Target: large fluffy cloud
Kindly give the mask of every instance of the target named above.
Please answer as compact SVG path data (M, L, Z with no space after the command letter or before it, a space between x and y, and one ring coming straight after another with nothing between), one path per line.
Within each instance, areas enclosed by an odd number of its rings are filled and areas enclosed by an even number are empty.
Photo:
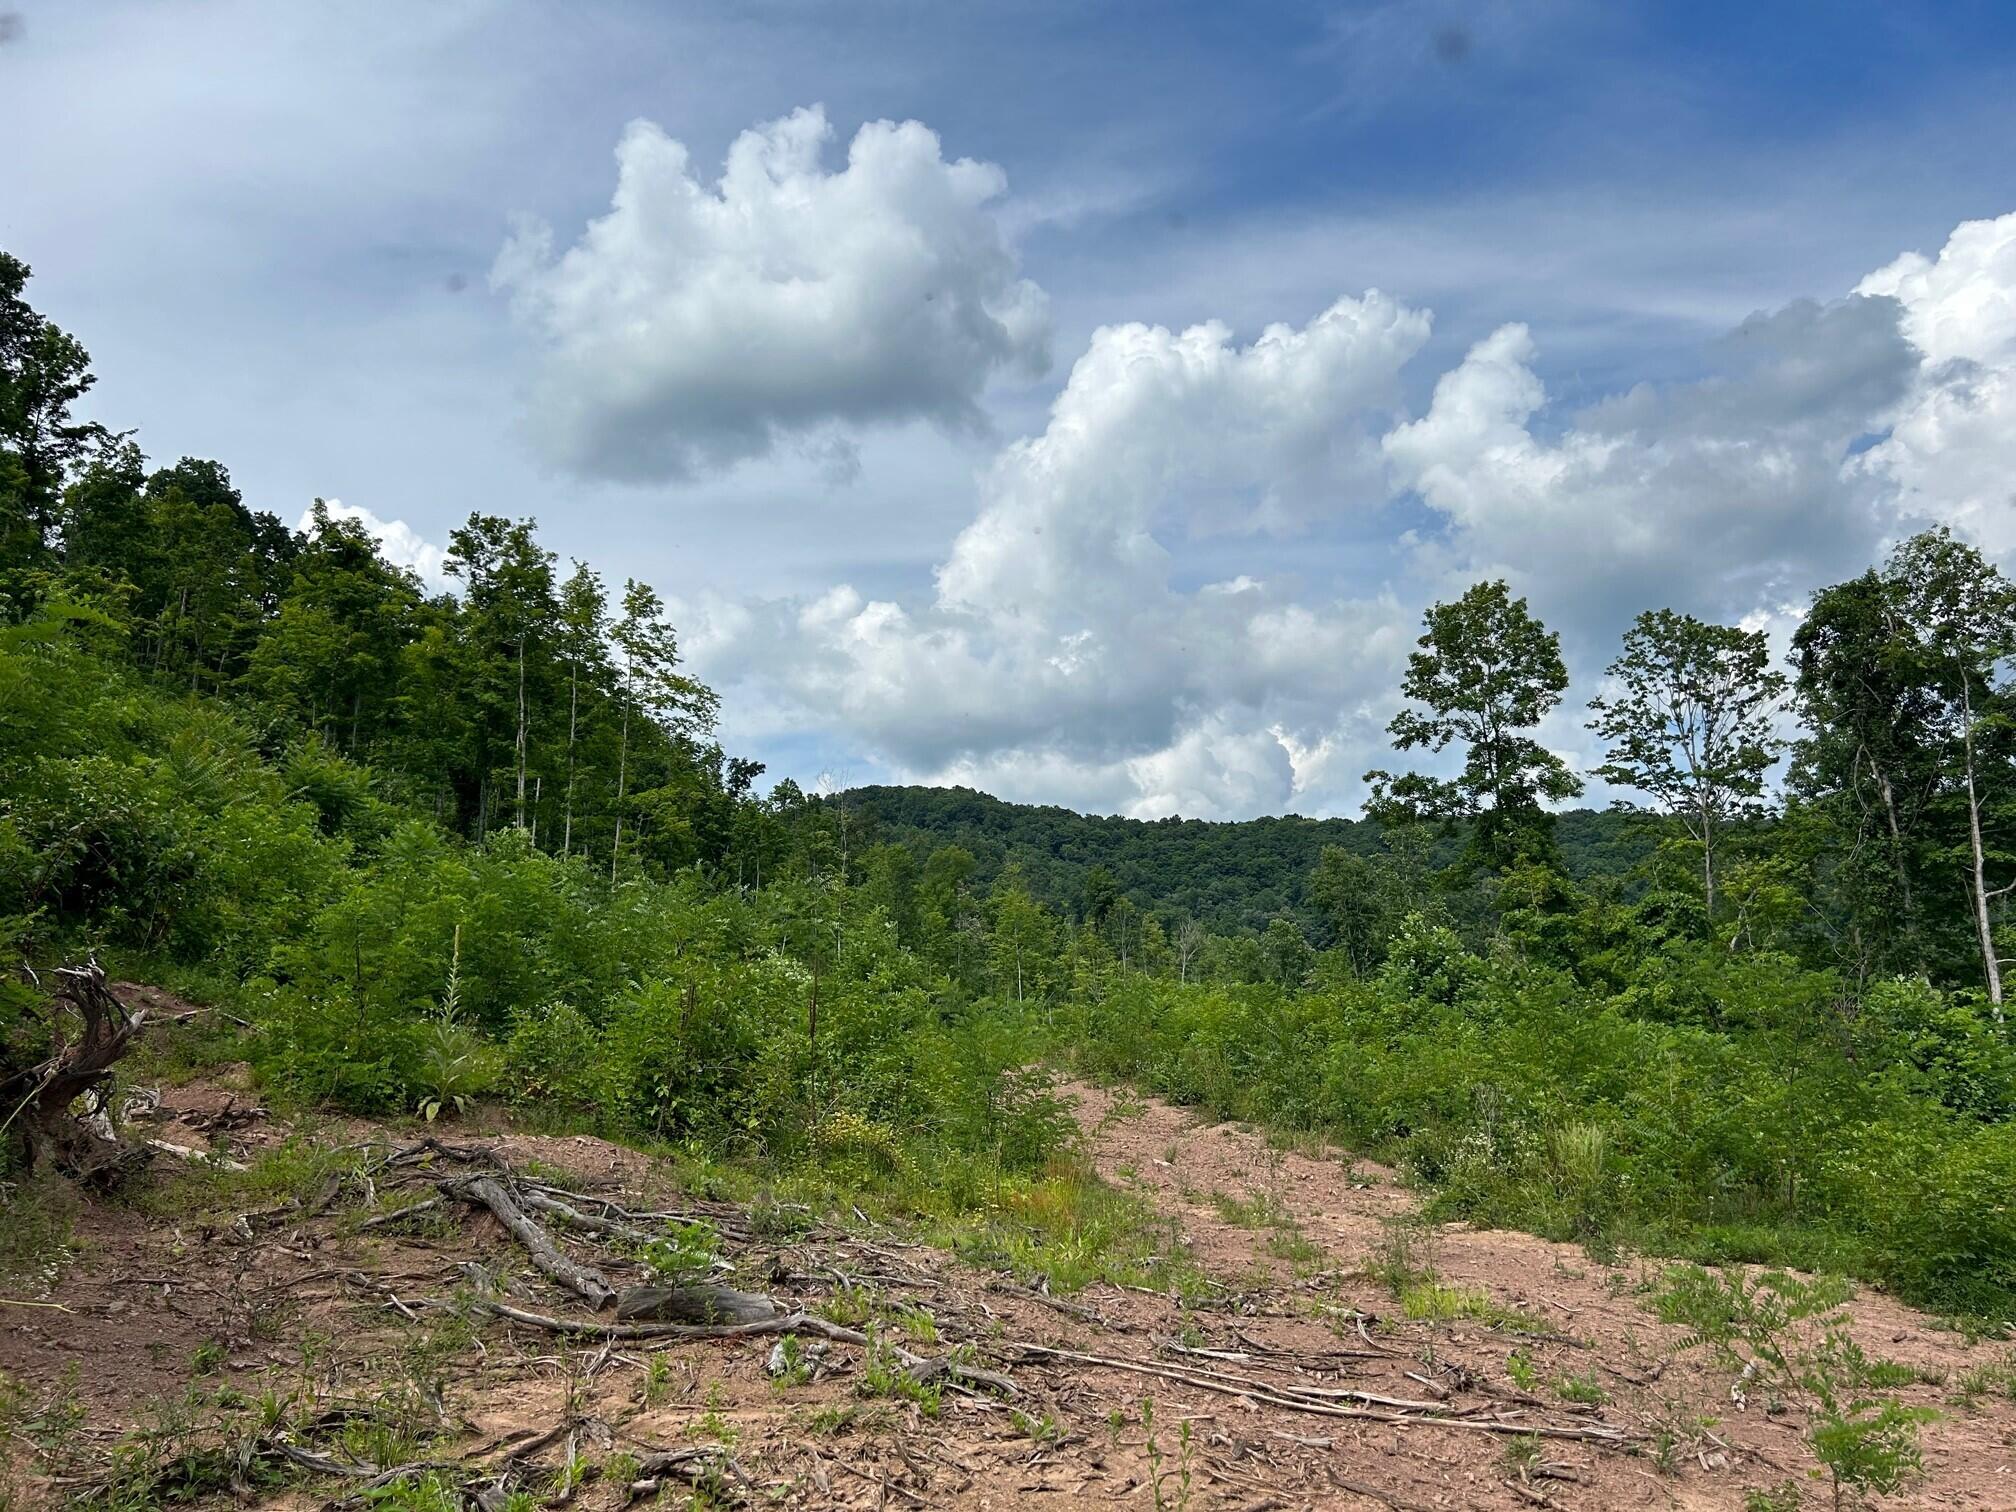
M722 607L705 616L695 646L723 676L760 675L807 707L838 715L855 736L910 775L991 783L1021 794L1052 784L1139 814L1247 812L1290 805L1299 789L1294 751L1321 748L1340 720L1362 719L1371 690L1390 686L1401 648L1391 603L1300 602L1293 585L1240 576L1185 589L1173 583L1167 537L1300 527L1311 511L1377 508L1383 498L1377 437L1397 404L1397 374L1428 336L1428 317L1376 293L1339 301L1303 327L1274 326L1243 347L1215 322L1179 332L1137 324L1100 329L1074 368L1041 434L1008 445L981 478L981 507L937 571L935 597L921 607L865 598L845 586L804 604Z
M1996 554L2016 555L2016 214L1960 225L1935 260L1912 252L1862 281L1857 292L1896 299L1904 309L1903 330L1922 357L1907 401L1900 408L1886 438L1862 455L1856 471L1892 490L1900 513L1948 523Z
M1524 325L1506 325L1481 341L1438 382L1428 411L1384 439L1398 486L1414 489L1447 522L1448 534L1424 555L1451 575L1504 573L1541 596L1544 607L1591 630L1611 631L1632 611L1658 603L1729 616L1802 592L1820 578L1865 564L1890 520L1879 494L1843 471L1854 443L1903 397L1919 360L1899 328L1899 307L1890 299L1857 297L1827 306L1804 302L1749 321L1720 346L1724 370L1709 380L1665 388L1643 386L1582 412L1554 433L1543 428L1545 388L1534 367L1538 345Z
M1141 815L1349 811L1363 770L1385 759L1384 727L1423 605L1483 575L1507 574L1566 635L1578 687L1590 689L1630 614L1660 604L1786 629L1813 587L1863 567L1899 536L1941 519L2005 557L2016 542L2016 219L1963 225L1937 258L1906 257L1832 303L1801 302L1749 319L1706 353L1707 377L1636 388L1564 416L1549 409L1535 334L1515 323L1488 334L1440 379L1419 415L1398 413L1399 377L1428 337L1428 316L1376 293L1340 301L1304 327L1273 327L1244 347L1222 326L1105 328L1095 334L1037 435L1008 444L981 476L974 518L949 546L928 599L905 603L841 587L810 601L712 605L694 643L724 676L757 684L780 718L816 716L898 775ZM1239 570L1261 533L1320 546L1394 507L1418 522L1365 573L1381 590ZM1589 764L1576 703L1543 731L1573 763Z
M677 477L763 455L787 439L846 466L849 426L920 419L967 430L980 426L979 396L990 377L1004 369L1038 375L1048 364L1048 314L1043 292L1022 278L992 208L1006 187L998 167L966 159L946 162L936 135L916 121L862 125L837 172L822 162L832 129L817 106L741 134L713 187L696 178L686 148L649 122L632 123L617 146L618 182L611 208L558 256L550 227L527 221L500 254L492 278L544 347L532 418L537 437L559 463L584 474L635 480Z

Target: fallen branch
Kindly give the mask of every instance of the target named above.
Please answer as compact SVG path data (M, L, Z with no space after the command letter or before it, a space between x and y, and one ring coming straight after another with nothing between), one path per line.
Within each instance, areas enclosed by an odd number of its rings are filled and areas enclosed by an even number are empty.
M616 1301L616 1291L599 1271L579 1264L563 1253L540 1224L524 1212L498 1179L486 1175L445 1179L438 1184L442 1195L486 1207L525 1248L535 1268L584 1298L598 1311Z
M1457 1418L1444 1415L1440 1403L1409 1404L1410 1410L1390 1410L1380 1407L1342 1404L1334 1397L1363 1398L1371 1395L1304 1388L1277 1388L1216 1373L1027 1344L1014 1346L1024 1355L1050 1358L1153 1376L1210 1391L1314 1415L1406 1425L1430 1426L1507 1435L1557 1438L1604 1444L1628 1445L1644 1437L1605 1425L1570 1426L1505 1422L1501 1420ZM1394 1401L1372 1396L1371 1401Z
M763 1321L782 1315L786 1311L768 1296L710 1283L696 1283L679 1286L638 1286L625 1289L618 1297L616 1315L618 1322L745 1323Z
M802 1311L745 1323L707 1324L661 1323L615 1323L557 1318L481 1298L471 1305L497 1317L571 1337L603 1340L690 1339L740 1338L806 1332L866 1349L876 1343L868 1334ZM884 1341L885 1346L920 1382L941 1375L970 1387L984 1387L1007 1397L1018 1395L1014 1382L1004 1375L944 1358L930 1359Z
M584 1213L540 1188L528 1185L523 1188L521 1195L524 1207L550 1214L572 1227L637 1244L647 1244L664 1237L606 1217Z
M395 1210L382 1213L365 1220L357 1225L356 1232L360 1233L379 1226L395 1223L424 1212L440 1208L443 1204L443 1198L436 1196Z

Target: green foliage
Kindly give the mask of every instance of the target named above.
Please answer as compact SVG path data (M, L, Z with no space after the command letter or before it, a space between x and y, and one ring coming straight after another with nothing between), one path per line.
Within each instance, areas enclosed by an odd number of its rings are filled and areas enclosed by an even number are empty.
M1461 871L1503 870L1523 858L1552 858L1551 817L1543 806L1578 795L1583 785L1557 756L1526 733L1559 703L1569 681L1557 638L1528 612L1525 600L1512 598L1503 580L1477 584L1455 602L1433 605L1403 681L1402 692L1421 707L1402 710L1388 725L1397 749L1439 752L1460 741L1465 764L1457 777L1445 780L1418 773L1368 773L1373 795L1367 811L1389 823L1423 818L1472 822Z
M1647 794L1662 810L1676 817L1702 852L1705 912L1715 917L1715 851L1729 826L1762 813L1765 779L1783 744L1770 722L1789 680L1769 666L1769 649L1764 633L1710 624L1666 609L1641 613L1625 635L1623 654L1608 669L1615 692L1591 701L1593 732L1611 743L1600 777Z
M1738 1373L1738 1388L1775 1393L1806 1408L1810 1415L1809 1438L1815 1454L1832 1478L1836 1506L1849 1493L1892 1492L1923 1468L1917 1429L1938 1414L1904 1404L1873 1389L1880 1374L1849 1335L1844 1305L1850 1290L1840 1278L1823 1276L1807 1280L1781 1272L1723 1277L1695 1266L1671 1270L1654 1302L1661 1319L1689 1329L1688 1344L1707 1346L1724 1366Z
M702 1280L712 1273L720 1245L720 1235L715 1226L706 1220L681 1221L671 1220L665 1224L665 1234L644 1247L641 1257L658 1280L670 1284Z

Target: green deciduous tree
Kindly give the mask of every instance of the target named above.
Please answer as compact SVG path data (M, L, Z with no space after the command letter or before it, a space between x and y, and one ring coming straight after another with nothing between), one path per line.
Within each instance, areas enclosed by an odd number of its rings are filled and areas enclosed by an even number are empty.
M28 305L24 296L31 269L20 259L0 251L0 567L15 568L43 555L51 546L62 486L80 461L110 438L101 424L76 420L71 409L95 384L85 347Z
M1608 781L1648 794L1660 810L1678 819L1701 850L1704 906L1712 924L1716 902L1715 850L1727 825L1761 811L1765 778L1782 747L1771 720L1789 681L1769 665L1769 649L1763 633L1709 623L1667 609L1641 613L1624 636L1623 654L1608 668L1614 689L1591 701L1592 731L1610 743L1606 762L1596 770Z
M678 671L677 634L663 616L663 603L654 589L633 579L626 580L621 613L612 634L620 655L621 701L615 827L611 853L611 878L615 877L623 842L624 807L628 799L633 714L647 721L665 737L686 738L712 729L718 706L716 695L702 683Z
M1456 742L1465 746L1464 767L1454 779L1376 771L1366 774L1374 792L1367 811L1387 822L1422 817L1472 822L1464 869L1501 871L1522 857L1551 853L1551 819L1543 805L1580 794L1582 783L1559 758L1527 733L1559 703L1569 681L1556 636L1528 611L1525 599L1512 599L1503 580L1477 584L1453 603L1438 603L1428 611L1419 650L1411 654L1402 691L1423 708L1402 710L1388 725L1397 749L1439 752Z
M1800 791L1826 807L1846 836L1831 874L1867 970L1952 972L1970 954L1998 1013L2005 995L2003 968L2011 964L1998 940L2016 875L2016 690L2008 666L2016 648L2016 590L1979 552L1938 529L1906 541L1883 568L1821 591L1794 638L1798 693L1810 730L1799 746L1793 776Z

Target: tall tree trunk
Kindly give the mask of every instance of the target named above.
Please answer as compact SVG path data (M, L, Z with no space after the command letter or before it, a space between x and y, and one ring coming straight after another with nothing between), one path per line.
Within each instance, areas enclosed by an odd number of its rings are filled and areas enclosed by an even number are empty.
M515 813L516 824L522 831L526 826L527 739L527 713L525 653L524 638L521 633L517 648L518 676L517 701L517 721L515 739L516 774Z
M571 853L572 803L575 783L577 731L578 725L578 685L579 663L577 658L570 674L570 694L567 763L567 774L563 826L563 859Z
M613 840L610 878L612 887L616 881L623 827L623 806L627 792L627 733L629 709L626 699L623 713L619 746L619 786L616 801L614 841Z
M1877 781L1892 842L1893 864L1899 880L1906 916L1906 925L1909 930L1915 909L1892 785L1888 775L1877 764L1873 755L1866 752L1871 770Z
M1704 800L1701 807L1701 821L1703 852L1704 904L1711 933L1715 914L1715 884L1713 864L1713 847L1714 841L1710 805Z
M1999 1023L2003 1018L2003 987L1993 934L1986 875L1985 853L1980 818L1980 798L1976 780L1970 682L1963 672L1963 748L1971 853L1971 889L1977 930L1989 996L1995 1018Z

